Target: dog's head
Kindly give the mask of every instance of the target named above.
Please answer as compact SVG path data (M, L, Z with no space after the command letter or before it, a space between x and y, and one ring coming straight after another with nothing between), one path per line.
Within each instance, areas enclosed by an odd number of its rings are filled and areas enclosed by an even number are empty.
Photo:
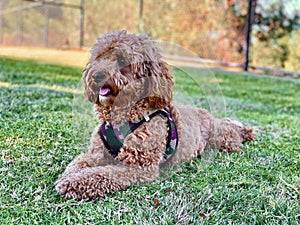
M166 63L161 59L161 55L157 46L145 35L139 35L129 34L125 31L108 34L98 40L91 52L91 58L83 72L82 80L84 85L84 92L89 101L95 104L97 113L102 115L105 110L104 120L108 120L114 115L106 116L113 111L127 110L130 114L132 110L139 111L142 107L144 111L163 108L169 105L172 99L172 94L173 80Z

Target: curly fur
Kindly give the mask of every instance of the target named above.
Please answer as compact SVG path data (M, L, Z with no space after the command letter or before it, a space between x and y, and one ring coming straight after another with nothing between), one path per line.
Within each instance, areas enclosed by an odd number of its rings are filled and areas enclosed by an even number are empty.
M255 139L255 135L250 128L233 119L215 119L206 110L189 106L181 106L172 102L172 95L173 81L167 65L161 58L159 50L147 36L130 34L124 31L108 34L99 39L96 45L92 48L90 60L83 71L82 78L85 96L94 104L94 112L101 125L105 121L115 124L127 121L136 121L153 110L168 107L176 122L179 140L177 151L165 164L169 166L192 159L202 154L206 149L211 148L231 152L239 151L240 145L245 141ZM70 163L56 183L56 190L66 198L85 199L91 199L126 188L132 184L153 181L158 178L161 165L164 160L163 156L166 146L168 130L167 119L160 116L156 116L141 126L125 138L123 146L117 156L113 157L105 147L98 133L99 125L93 132L88 152L80 155ZM109 90L109 95L99 95L100 88Z

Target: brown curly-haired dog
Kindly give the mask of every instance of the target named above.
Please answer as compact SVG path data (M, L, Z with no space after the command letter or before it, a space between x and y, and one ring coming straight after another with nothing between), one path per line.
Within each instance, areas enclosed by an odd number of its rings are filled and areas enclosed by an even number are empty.
M124 31L108 34L99 39L93 48L91 58L83 72L82 80L84 85L85 95L94 105L95 114L101 124L93 132L88 152L80 155L70 163L56 183L56 190L66 198L85 199L90 199L123 189L133 184L141 182L151 182L158 178L162 166L169 166L192 159L200 155L208 148L231 152L238 151L243 141L256 139L251 129L232 119L214 119L206 110L189 106L180 106L172 102L172 94L173 80L166 63L161 58L159 50L147 36L141 35L128 34ZM126 132L120 132L124 128Z

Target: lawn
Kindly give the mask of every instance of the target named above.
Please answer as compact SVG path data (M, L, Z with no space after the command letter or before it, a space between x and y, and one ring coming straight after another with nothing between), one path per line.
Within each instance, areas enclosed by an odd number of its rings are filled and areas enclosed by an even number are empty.
M207 155L176 167L172 170L164 170L160 179L150 184L140 184L98 200L78 202L61 198L54 189L53 183L73 158L80 153L86 137L78 138L78 125L73 116L82 109L81 100L83 95L78 87L81 75L81 69L54 65L38 64L34 62L0 58L0 66L0 157L0 224L221 224L300 224L300 134L300 81L267 76L217 70L183 68L172 70L176 80L174 95L178 101L196 105L210 110L214 115L234 117L252 126L258 134L258 141L243 144L241 153ZM91 105L86 105L85 109L89 109Z

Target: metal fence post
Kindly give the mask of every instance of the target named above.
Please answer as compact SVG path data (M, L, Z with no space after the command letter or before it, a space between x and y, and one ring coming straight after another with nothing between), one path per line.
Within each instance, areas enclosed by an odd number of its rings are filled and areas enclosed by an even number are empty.
M143 0L139 0L139 19L138 30L141 32L145 31L143 29L143 6L144 8Z
M44 36L44 47L48 47L49 35L49 8L48 4L44 4L45 16L45 21Z
M252 2L254 1L250 0L248 2L248 8L247 17L245 25L245 30L244 53L244 60L243 67L244 71L248 71L249 57L250 40L252 23L252 18L251 20L252 15L252 11L253 7Z
M139 0L139 19L142 20L143 16L143 0Z
M81 0L80 3L80 42L79 44L81 49L83 47L84 43L84 0Z
M20 8L20 10L18 20L18 24L19 30L18 39L19 45L22 45L23 43L23 0L19 0Z
M3 5L4 5L3 1L0 1L0 44L4 43L3 42L3 7L4 9Z

